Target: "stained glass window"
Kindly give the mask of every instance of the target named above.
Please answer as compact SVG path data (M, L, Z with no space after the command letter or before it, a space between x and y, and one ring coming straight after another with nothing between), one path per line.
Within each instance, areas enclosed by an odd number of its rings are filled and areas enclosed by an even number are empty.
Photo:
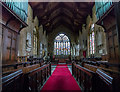
M55 38L54 43L54 55L69 55L70 53L70 42L68 37L64 34L60 34Z
M66 41L66 56L68 54L67 49L68 51L67 47L68 49L67 45L68 45Z
M40 43L40 57L42 57L42 43Z
M54 54L56 54L56 42L54 42Z
M70 54L70 42L68 42L68 54Z
M94 54L95 52L95 42L94 44L95 38L94 29L94 25L93 23L91 27L90 38L90 54Z
M58 42L56 42L57 44L57 56L58 54L58 48L59 50L58 46Z
M34 50L33 51L34 55L37 55L37 33L36 28L34 28L33 33L34 37L33 35L33 48Z
M66 49L65 51L65 45L66 45L64 41L64 56L65 54Z

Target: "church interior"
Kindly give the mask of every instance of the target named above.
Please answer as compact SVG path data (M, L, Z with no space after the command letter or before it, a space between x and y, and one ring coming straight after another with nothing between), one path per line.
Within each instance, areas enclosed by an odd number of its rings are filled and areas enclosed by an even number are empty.
M108 0L94 0L86 2L86 1L77 2L76 0L70 0L71 2L67 1L57 2L50 2L53 0L46 0L41 2L41 0L36 0L36 2L31 0L0 0L0 69L0 91L3 92L119 92L120 90L120 1Z

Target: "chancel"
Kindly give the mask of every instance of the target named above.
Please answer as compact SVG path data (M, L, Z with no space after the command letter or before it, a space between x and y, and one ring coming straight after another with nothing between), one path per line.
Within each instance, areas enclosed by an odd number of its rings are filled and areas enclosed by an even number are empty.
M0 0L0 59L1 63L0 82L0 92L119 92L120 90L120 1L110 0L82 0L73 0L67 1L57 0L59 1L51 0Z

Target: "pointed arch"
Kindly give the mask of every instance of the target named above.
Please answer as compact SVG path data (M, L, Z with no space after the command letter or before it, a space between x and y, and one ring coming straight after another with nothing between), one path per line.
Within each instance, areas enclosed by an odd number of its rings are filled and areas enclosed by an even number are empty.
M54 40L54 55L70 55L70 41L68 37L69 36L65 36L67 35L60 33L62 34L60 34L57 36L56 37Z

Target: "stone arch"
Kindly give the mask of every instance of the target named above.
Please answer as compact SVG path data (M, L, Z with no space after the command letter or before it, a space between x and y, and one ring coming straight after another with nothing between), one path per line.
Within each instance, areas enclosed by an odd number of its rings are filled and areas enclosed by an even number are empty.
M75 43L75 41L78 36L79 35L75 34L76 33L72 31L65 27L66 26L61 25L60 26L53 30L48 36L48 52L53 53L53 50L51 49L49 49L49 47L54 48L53 45L54 47L53 41L54 43L54 39L58 34L63 33L67 35L70 40L71 43Z
M65 32L59 32L55 35L54 40L59 34L63 34L66 35L69 39L71 42L71 39L69 35Z
M107 45L106 41L107 43L106 39L107 41L106 36L106 35L104 27L100 25L96 25L97 27L96 31L97 29L98 31L98 33L96 33L97 37L95 37L99 39L98 40L97 43L100 39L99 38L101 38L101 41L100 43L98 43L99 46L100 44L101 43L102 45L101 49L102 47L103 49L103 54L107 54L107 46L105 45ZM101 37L98 36L102 35L101 36ZM99 48L99 47L98 46L98 48Z
M59 57L63 56L61 57L65 56L64 57L68 55L70 55L70 49L71 45L70 47L70 41L69 37L65 34L63 33L61 33L57 35L54 40L54 55L57 56L61 56Z
M99 57L101 57L102 54L107 54L106 42L106 38L105 29L100 25L94 24L94 38L95 36L94 45L95 51L94 56ZM90 32L88 32L88 51L90 51L90 36ZM89 53L88 57L89 55L90 57L90 52Z

